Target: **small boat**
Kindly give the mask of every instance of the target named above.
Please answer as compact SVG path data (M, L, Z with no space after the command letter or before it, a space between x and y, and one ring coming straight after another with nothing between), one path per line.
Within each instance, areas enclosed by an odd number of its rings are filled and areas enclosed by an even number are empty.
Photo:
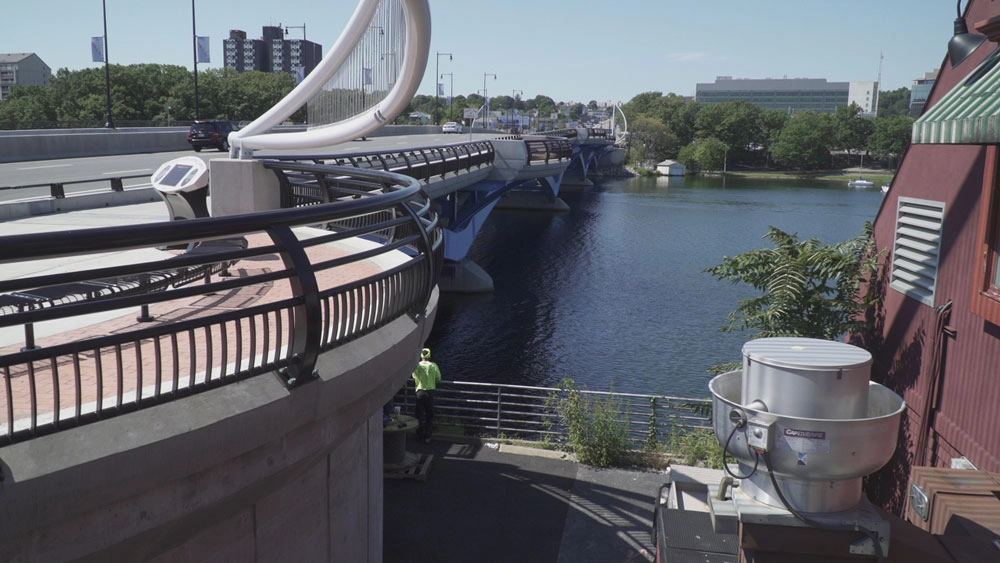
M881 189L882 193L887 193L889 190L891 186L891 182L890 184L886 184L881 186Z
M852 180L848 182L848 186L852 188L871 188L875 186L874 182L863 177L859 176L858 179Z

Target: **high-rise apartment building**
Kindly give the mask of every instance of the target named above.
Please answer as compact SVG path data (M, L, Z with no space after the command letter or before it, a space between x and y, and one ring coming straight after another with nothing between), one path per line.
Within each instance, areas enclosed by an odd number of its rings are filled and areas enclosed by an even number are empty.
M763 108L790 112L809 111L817 113L834 113L837 107L856 103L864 114L874 114L875 95L878 86L877 82L829 82L825 79L796 78L790 79L734 79L728 76L721 76L713 83L697 83L695 100L706 105L734 101L744 101Z
M318 65L322 58L322 45L306 40L284 40L284 31L281 27L264 26L261 39L248 39L245 30L230 30L229 39L224 40L225 67L235 69L238 73L256 70L266 72L298 72L301 68L302 76L306 76Z
M0 100L6 99L9 95L12 87L16 85L48 85L51 78L51 69L34 53L9 53L0 55Z

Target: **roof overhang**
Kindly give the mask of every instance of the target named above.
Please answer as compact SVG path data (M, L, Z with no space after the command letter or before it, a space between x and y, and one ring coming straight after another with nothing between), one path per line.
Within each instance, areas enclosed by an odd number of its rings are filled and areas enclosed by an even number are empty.
M911 142L915 144L1000 144L1000 49L996 49L964 79L919 118L913 125Z

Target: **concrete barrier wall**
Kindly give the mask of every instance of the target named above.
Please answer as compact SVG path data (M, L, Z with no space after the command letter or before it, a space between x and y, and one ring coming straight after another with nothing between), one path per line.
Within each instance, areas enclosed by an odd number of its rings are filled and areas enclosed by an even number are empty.
M417 360L416 353L430 332L438 302L435 292L427 316L417 324L405 317L371 334L322 355L317 364L319 379L289 391L275 374L267 374L148 409L0 449L0 561L343 561L376 563L382 560L383 485L381 408L407 380Z
M178 151L188 150L187 127L163 128L91 129L0 132L0 162L14 162L100 156ZM407 126L387 125L370 136L387 136L433 134L442 132L440 126ZM288 126L277 129L281 131L303 130L303 126Z

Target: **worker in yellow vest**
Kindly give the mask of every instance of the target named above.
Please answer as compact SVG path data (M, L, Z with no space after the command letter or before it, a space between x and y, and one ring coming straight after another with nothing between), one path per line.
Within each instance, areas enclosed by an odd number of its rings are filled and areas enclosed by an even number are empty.
M433 392L442 378L441 373L436 363L430 361L431 352L429 348L423 348L421 352L421 359L412 375L416 388L416 405L415 412L419 425L416 436L425 443L430 443L432 431L433 409Z

